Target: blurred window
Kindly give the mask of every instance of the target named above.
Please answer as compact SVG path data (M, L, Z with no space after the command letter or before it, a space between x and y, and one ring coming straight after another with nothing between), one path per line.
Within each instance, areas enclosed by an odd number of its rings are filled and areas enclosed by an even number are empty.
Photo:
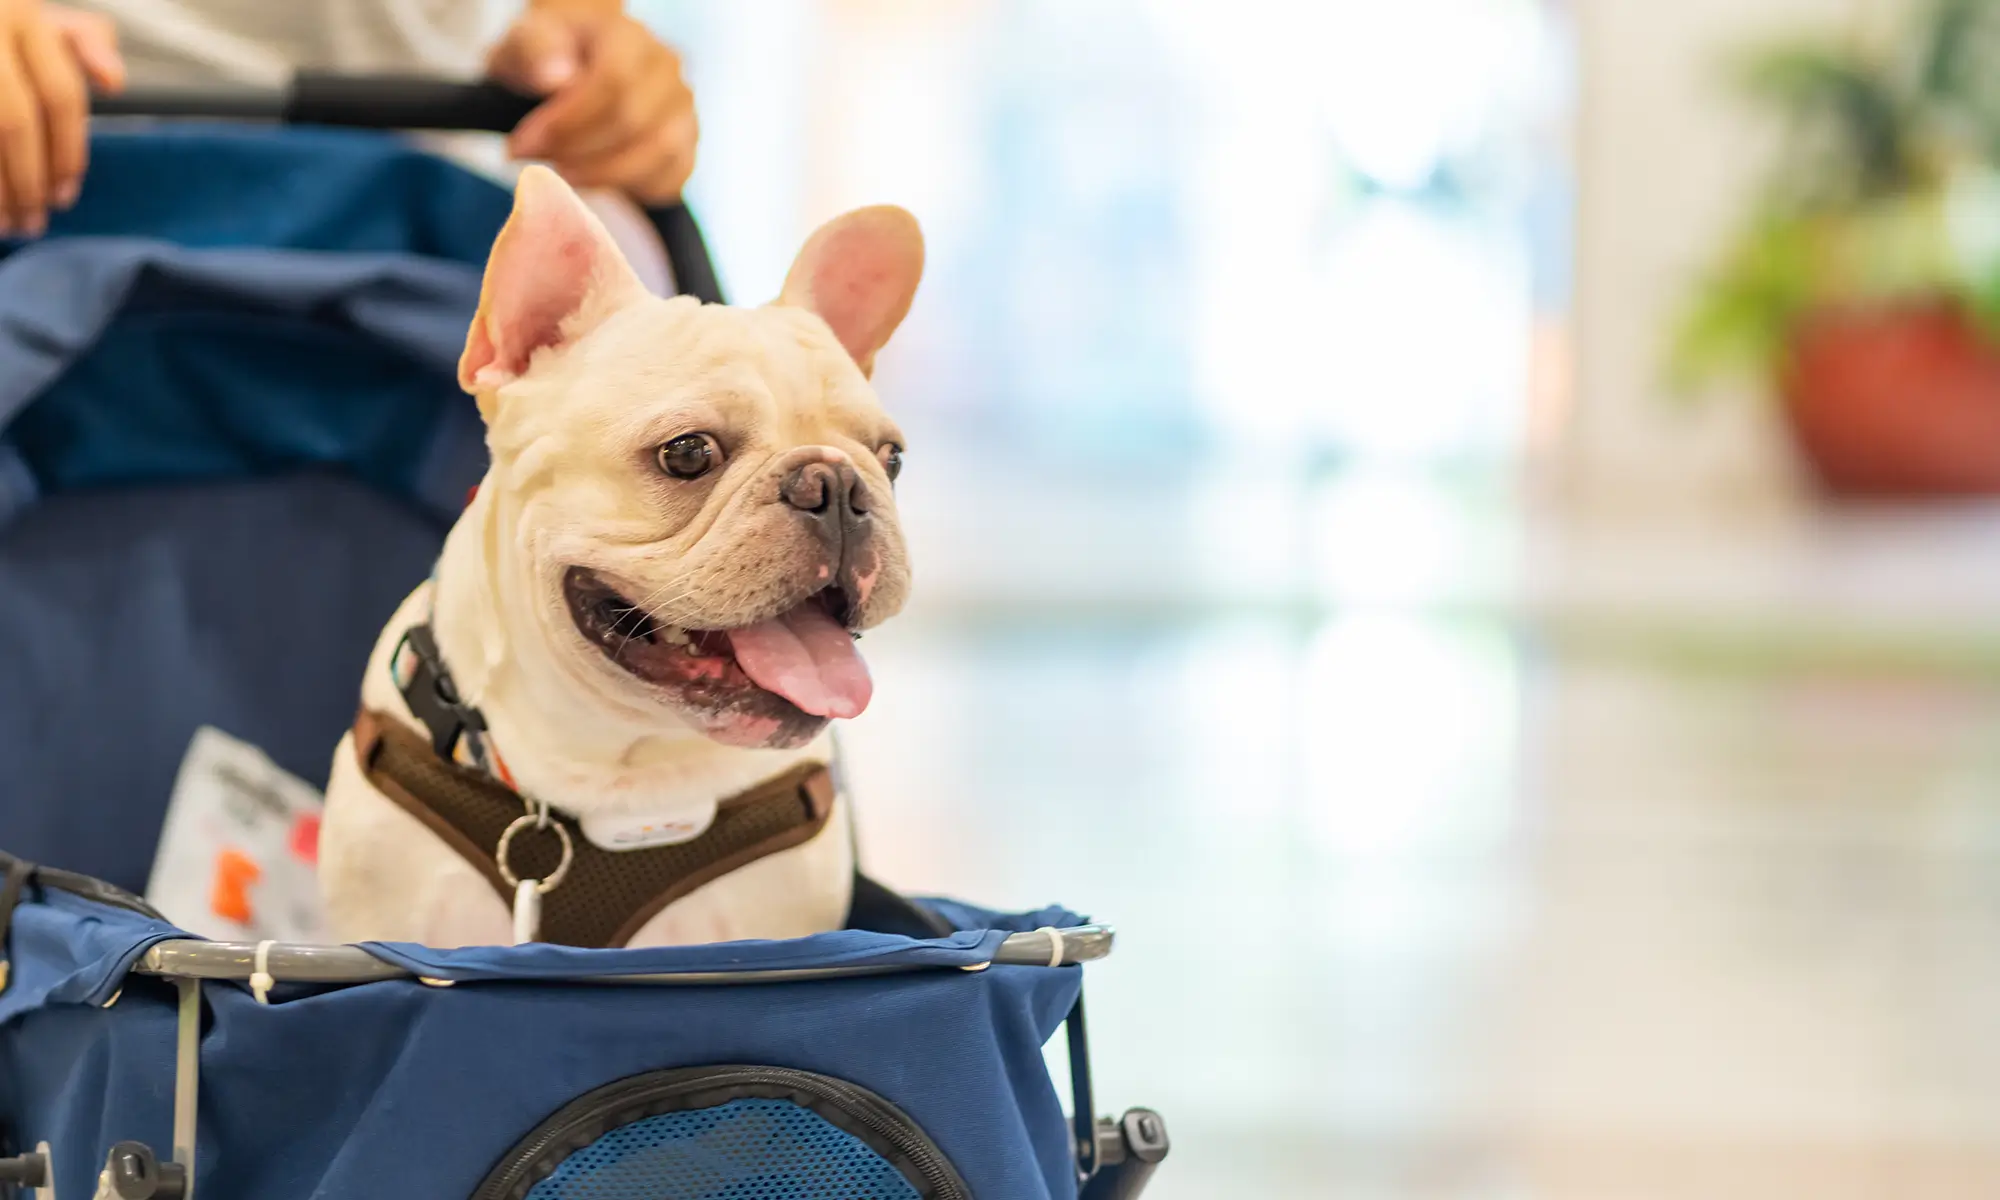
M1566 12L1544 0L1255 0L1224 5L1201 0L770 0L752 5L643 0L638 9L685 49L702 101L706 139L695 191L738 299L768 298L800 237L818 220L854 203L901 202L924 218L932 253L922 302L892 360L900 416L927 434L979 445L996 436L1040 457L1138 463L1185 457L1192 442L1210 456L1479 464L1508 459L1559 419L1567 288L1569 62Z

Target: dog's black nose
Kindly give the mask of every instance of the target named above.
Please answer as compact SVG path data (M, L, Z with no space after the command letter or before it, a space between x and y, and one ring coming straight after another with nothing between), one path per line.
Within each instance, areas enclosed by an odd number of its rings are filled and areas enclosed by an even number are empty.
M835 526L847 526L868 515L870 504L866 487L851 464L818 461L800 465L784 477L780 489L783 500L798 511Z

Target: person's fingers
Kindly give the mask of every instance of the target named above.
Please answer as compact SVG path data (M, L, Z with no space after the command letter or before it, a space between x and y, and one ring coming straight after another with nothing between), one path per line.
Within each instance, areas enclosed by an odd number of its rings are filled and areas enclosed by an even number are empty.
M51 23L31 23L20 35L19 52L30 90L39 96L44 139L47 194L39 199L42 206L67 210L77 197L86 163L88 139L88 100L83 72L60 33Z
M623 188L631 182L649 178L662 169L675 148L661 135L657 134L634 140L593 156L559 164L557 168L565 179L578 188Z
M590 28L583 66L573 79L519 125L509 141L515 157L546 159L576 186L618 188L650 204L676 199L692 170L698 130L692 95L684 81L678 54L629 17Z
M613 119L622 93L634 84L644 64L649 47L647 38L631 36L630 30L643 28L621 21L595 29L587 46L587 61L582 71L567 85L527 117L513 132L509 148L516 157L553 159L562 155L580 134Z
M122 92L126 81L126 68L118 44L116 25L109 19L99 14L52 6L45 11L50 24L55 27L82 68L92 88L109 93Z
M549 95L566 86L582 68L585 45L583 32L574 23L546 11L530 10L514 23L488 56L487 73L492 79L533 95Z
M620 190L643 204L654 205L677 201L693 168L696 139L696 118L691 108L632 142L592 158L560 167L563 177L578 188L602 188Z
M43 146L44 131L37 100L28 83L18 49L18 37L0 36L0 233L15 234L35 232L46 192Z
M654 55L644 60L626 86L612 89L611 104L600 120L583 125L565 137L558 129L558 139L544 149L543 154L558 164L597 158L642 140L692 106L692 98L671 58Z

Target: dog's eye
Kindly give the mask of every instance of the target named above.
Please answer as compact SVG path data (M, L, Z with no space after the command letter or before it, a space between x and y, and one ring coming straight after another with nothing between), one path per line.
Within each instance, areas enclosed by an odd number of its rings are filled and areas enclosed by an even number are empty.
M665 473L676 478L692 480L708 472L721 460L720 448L712 436L699 433L679 436L660 446L657 453L659 467Z
M895 481L900 474L903 463L903 448L894 443L886 443L878 449L878 456L890 480Z

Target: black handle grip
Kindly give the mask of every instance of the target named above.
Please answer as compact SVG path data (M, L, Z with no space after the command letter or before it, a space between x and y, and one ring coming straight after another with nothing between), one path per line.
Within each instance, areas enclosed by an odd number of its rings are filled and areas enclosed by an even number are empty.
M309 124L392 130L476 131L502 133L510 132L540 103L540 99L492 82L465 83L406 76L355 76L303 71L294 78L281 119L288 124Z
M116 96L93 97L94 115L252 120L378 130L418 130L444 132L509 132L540 103L539 99L490 81L460 82L404 75L345 75L302 71L283 89L230 86L201 89L132 89ZM694 217L682 203L648 208L646 214L661 240L680 291L712 304L724 301L709 250Z

